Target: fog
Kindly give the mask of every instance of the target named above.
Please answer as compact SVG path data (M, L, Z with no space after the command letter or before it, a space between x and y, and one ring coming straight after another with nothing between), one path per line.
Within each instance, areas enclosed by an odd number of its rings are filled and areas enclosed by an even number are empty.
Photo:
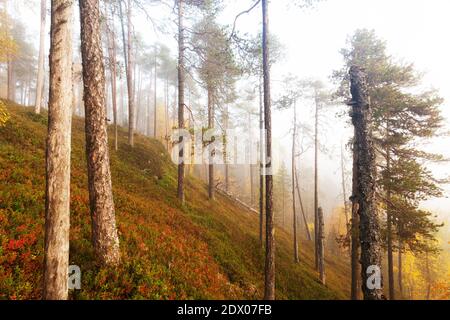
M279 38L284 48L284 56L272 67L273 98L283 90L280 82L284 76L290 73L302 78L322 80L331 91L334 85L330 80L331 71L342 68L343 62L339 50L345 46L348 36L359 28L374 29L379 37L386 40L389 53L397 59L414 63L417 69L424 73L423 86L437 88L446 101L442 108L447 124L450 119L450 111L447 106L450 99L450 82L448 78L450 47L447 37L450 21L447 17L450 7L450 3L446 0L423 1L419 0L359 0L321 1L312 9L301 9L289 3L289 1L271 1L270 31ZM341 144L346 144L351 136L352 132L345 114L346 106L337 104L328 108L321 116L320 133L320 140L327 152L319 152L319 183L320 201L326 213L330 213L336 206L342 205L340 169L340 156ZM135 12L134 23L135 32L142 34L146 43L161 42L170 47L175 58L176 46L174 35L175 27L171 18L166 17L172 8L154 5L147 8L147 13L152 17L153 23L148 20L145 14ZM279 166L282 160L290 167L290 147L291 141L290 130L291 114L287 111L274 111L273 123L275 146L274 152ZM27 23L27 37L38 48L39 10L38 1L31 1L26 5L21 1L15 1L10 5L22 21ZM256 35L260 28L260 13L258 8L249 13L241 16L236 22L236 28L238 32ZM252 1L227 0L225 9L219 19L222 24L231 25L236 15L251 6ZM440 213L443 219L449 219L448 207L450 207L449 186L443 186L445 190L445 198L433 199L423 203L424 207ZM438 152L450 157L450 136L431 139L424 147L429 151ZM299 117L301 122L310 127L313 123L313 101L299 101ZM300 159L301 170L306 172L313 167L313 151L311 147ZM446 164L438 165L434 164L430 166L438 179L450 175ZM346 167L348 171L351 167L351 155L346 148ZM305 180L304 193L313 192L308 186L310 182ZM259 123L256 116L252 120L256 129ZM347 178L347 189L350 190L350 179ZM160 30L152 24L165 26ZM76 20L75 33L78 24ZM255 100L254 107L258 105Z

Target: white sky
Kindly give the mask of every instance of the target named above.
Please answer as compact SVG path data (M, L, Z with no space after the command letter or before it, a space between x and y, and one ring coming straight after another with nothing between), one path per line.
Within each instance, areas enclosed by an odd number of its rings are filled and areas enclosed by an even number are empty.
M359 28L375 29L377 35L387 41L388 52L396 58L415 63L417 69L425 73L424 83L426 87L435 87L446 100L442 110L447 119L445 123L450 124L450 60L450 41L449 37L450 25L450 0L328 0L318 3L314 9L300 9L290 4L293 0L271 0L270 5L270 31L278 36L286 49L286 58L273 68L273 79L277 80L289 72L295 74L301 78L316 78L327 82L332 71L341 67L343 62L338 51L345 46L347 37ZM328 194L321 194L328 205L324 210L329 211L333 205L341 204L339 165L337 158L341 140L345 141L351 132L342 119L334 119L334 111L327 113L329 127L324 134L323 140L329 149L335 150L332 161L329 156L321 155L321 181L327 183ZM226 8L220 22L231 24L236 14L250 7L253 1L249 0L224 0ZM250 14L241 17L237 24L238 30L255 34L260 28L261 10L259 6ZM288 149L289 139L286 135L288 126L289 116L275 113L274 118L274 135L283 138L281 143ZM427 202L425 207L441 212L450 222L450 199L440 199ZM23 13L29 24L28 32L37 39L37 31L39 24L38 4L32 13ZM450 136L431 142L429 149L450 156ZM149 42L153 42L155 37L151 26L142 18L138 18L135 23L136 30L149 37ZM449 165L433 166L434 172L441 177L450 175ZM158 40L163 41L171 47L176 48L173 37L158 36ZM299 112L300 119L311 120L311 112ZM161 18L162 11L156 9L150 13ZM446 186L446 193L450 196L450 187ZM274 92L278 88L274 82Z

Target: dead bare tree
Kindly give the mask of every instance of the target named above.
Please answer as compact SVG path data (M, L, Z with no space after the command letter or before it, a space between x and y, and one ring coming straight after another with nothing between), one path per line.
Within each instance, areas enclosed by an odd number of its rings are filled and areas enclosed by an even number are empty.
M296 196L295 191L296 187L295 183L296 177L296 165L295 167L296 159L296 150L297 128L297 118L296 105L296 101L294 101L293 106L293 123L292 146L292 159L291 163L292 175L292 195L293 217L293 235L294 247L293 245L294 253L294 262L297 263L299 262L298 248L297 231L297 225L296 202Z
M361 249L361 267L362 289L365 300L380 300L384 299L381 277L381 243L379 219L377 214L375 198L376 176L375 156L371 125L371 114L370 101L368 93L366 74L363 69L356 66L352 66L349 72L350 76L352 100L349 103L352 107L351 117L354 128L354 148L353 152L356 160L356 176L353 182L357 184L353 196L353 201L358 204L359 226ZM374 283L372 283L372 275L374 275ZM368 274L373 271L375 274Z
M273 177L271 172L267 172L272 169L272 144L271 111L270 77L269 48L269 27L268 4L268 0L262 0L262 11L263 23L262 40L263 62L263 69L264 115L266 135L266 175L265 177L266 181L266 246L265 269L265 292L264 296L265 300L275 300L275 248L274 225L273 202Z
M325 239L324 233L325 235L324 228L324 222L323 211L321 207L319 207L318 210L318 258L319 270L320 280L323 285L325 285L326 281L325 270L324 249L324 237Z
M184 128L184 108L185 104L184 100L185 78L184 51L185 50L184 37L183 16L184 0L178 0L178 69L178 127L180 130ZM183 137L181 134L178 142L180 146L179 156L180 160L178 167L178 180L177 193L178 197L183 204L185 199L184 194L184 177L185 165L183 157L184 157L184 145Z

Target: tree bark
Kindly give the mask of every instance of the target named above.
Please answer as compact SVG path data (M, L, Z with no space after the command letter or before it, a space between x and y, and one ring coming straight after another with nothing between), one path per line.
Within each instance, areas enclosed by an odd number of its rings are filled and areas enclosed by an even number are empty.
M402 267L403 269L402 262L402 251L403 249L401 239L399 239L398 242L398 284L400 295L401 298L403 298L403 272Z
M315 93L315 120L314 151L314 225L315 247L315 267L318 272L319 270L319 254L318 249L319 251L318 230L318 122L319 104L317 94L317 90Z
M128 34L128 40L131 52L129 55L130 70L132 70L133 103L134 108L133 111L133 115L134 123L133 121L134 128L134 132L138 132L137 124L139 109L140 106L138 100L139 94L137 85L139 80L138 77L138 64L134 60L130 60L130 56L131 58L137 57L137 46L133 46L132 38L133 36L133 32L134 26L129 24L128 29L133 31ZM131 1L129 4L129 8L131 8ZM131 12L129 18L131 21Z
M21 105L25 105L26 101L25 99L26 95L26 83L23 81L21 81L20 84L20 98L19 102Z
M229 125L229 114L228 105L225 106L224 115L224 131L225 129L224 136L224 151L223 156L224 154L225 172L225 189L228 194L229 191L230 182L229 171L229 154L227 153L228 145L228 141L226 135L226 130L228 129Z
M275 247L273 205L273 186L272 165L272 141L271 118L271 105L270 82L269 43L268 37L269 33L268 4L268 0L262 0L263 31L262 34L263 68L264 103L264 115L266 135L266 171L270 169L270 172L266 172L266 245L265 272L265 289L264 300L275 300Z
M139 120L143 119L142 114L144 113L145 109L145 107L143 111L142 104L142 80L142 72L141 68L137 67L137 64L135 64L134 72L135 78L134 84L135 100L136 111L135 114L135 129L138 133L139 131ZM144 133L144 130L140 132Z
M111 25L107 26L108 47L109 53L109 63L111 78L111 89L113 113L114 129L114 142L115 150L118 151L118 126L117 103L117 73L116 50L115 32L114 19L114 13L111 5Z
M154 136L156 139L157 135L157 48L155 44L154 53L154 120Z
M7 96L9 100L15 102L16 90L16 86L14 70L14 62L12 56L8 57L7 66Z
M124 103L125 98L124 89L124 81L123 83L122 78L119 73L120 91L120 104L121 116L120 123L122 123L125 127L126 121L126 116L125 109L126 111L125 105L125 101Z
M388 266L388 270L389 292L389 299L391 300L395 300L394 276L393 259L393 255L392 234L392 216L390 212L388 212L387 215L387 246Z
M131 4L131 0L128 0L127 17L127 48L128 56L127 54L128 59L127 64L128 64L127 71L128 96L129 104L129 144L134 147L135 116L134 91L134 82L133 78L134 78L133 72L132 41L132 28L131 17L132 13Z
M282 224L282 228L286 227L285 226L285 198L286 200L285 191L285 176L283 173L281 186L282 190Z
M344 156L344 152L342 144L341 147L341 168L342 184L344 207L344 211L346 224L346 228L347 236L350 232L350 229L348 213L347 196L345 181L345 171Z
M183 24L184 4L183 0L178 0L178 68L178 126L179 130L184 129L184 92L185 82L184 49L184 28ZM183 157L184 157L184 143L182 135L180 135L178 144L179 143L180 147L179 156L181 160L178 166L178 176L177 195L183 204L185 199L184 194L184 177L185 165Z
M209 158L208 173L209 180L208 187L208 196L209 200L214 200L214 188L215 190L214 181L214 160L215 150L210 150ZM213 128L214 130L214 104L213 97L212 88L208 88L208 129L212 130ZM211 140L210 143L214 143L214 140Z
M251 117L251 113L249 110L247 113L247 125L249 136L249 147L248 151L249 167L249 174L250 194L250 206L253 207L254 203L254 180L253 173L254 175L253 168L253 164L252 162L253 158L252 154L253 140L252 130Z
M352 203L351 210L350 232L351 240L351 300L360 300L361 292L361 285L360 276L361 272L359 260L360 254L359 231L359 217L358 213L359 209L359 204L357 200L357 187L358 183L357 156L355 142L355 138L353 138L353 153L352 176L352 195L350 199Z
M147 106L146 111L147 109L146 116L146 132L147 136L151 136L152 134L151 125L152 123L150 119L150 116L152 112L151 105L151 90L150 92L151 85L152 71L150 71L149 84L147 94Z
M297 192L299 200L301 210L304 223L306 231L306 233L308 241L311 241L312 239L312 238L308 225L306 217L302 199L300 191L298 174L298 170L296 170L295 180Z
M293 238L294 244L293 242L294 256L294 262L297 263L299 262L298 249L297 230L297 226L296 203L295 186L296 170L295 166L296 150L296 130L297 126L296 115L296 105L294 101L293 111L294 115L293 125L292 148L292 159L291 163L292 173L292 196L293 218Z
M83 69L85 112L86 151L87 159L89 192L93 242L96 255L102 265L119 265L120 259L119 240L116 227L115 211L113 199L107 133L105 99L105 80L102 49L100 37L99 14L99 0L79 0L80 8L81 46Z
M169 75L167 74L166 73L165 90L165 132L166 148L168 152L169 150L169 78L168 80Z
M325 269L324 252L324 223L323 212L322 208L318 208L318 254L319 268L320 280L323 285L327 284L326 283Z
M389 182L388 184L386 194L386 205L387 211L386 209L387 219L387 245L388 267L388 271L389 293L389 300L395 300L394 279L393 256L392 231L392 221L391 190ZM391 168L390 161L391 161L390 152L389 148L387 148L386 153L386 169L388 177L390 178L390 166ZM389 122L387 125L388 133L389 136Z
M264 245L263 238L264 227L264 188L265 166L265 154L264 149L265 145L264 140L264 131L265 125L264 120L264 116L263 93L261 77L260 76L259 91L259 102L260 108L259 112L260 130L260 156L259 154L260 162L260 168L259 191L259 236L261 249Z
M351 300L359 300L360 298L361 287L360 284L360 276L361 272L359 260L360 253L359 234L359 219L358 210L359 206L356 195L357 193L357 156L355 152L353 152L353 176L352 183L353 187L351 200L352 202L351 220L350 224L351 238ZM355 146L353 148L355 151Z
M72 30L73 0L52 0L51 5L51 37L49 63L50 67L48 130L46 158L46 204L44 275L43 299L50 300L65 300L68 296L69 237L70 223L70 171L71 149L72 89Z
M122 10L122 1L120 1L119 6L122 33L123 51L125 63L126 77L127 78L128 108L129 111L128 118L129 131L128 136L128 142L133 148L134 144L134 102L133 81L131 57L131 5L130 0L128 0L127 19L128 42L125 35L124 18Z
M45 47L45 36L46 18L47 14L46 9L46 0L41 0L41 13L40 36L39 54L38 59L38 70L36 90L35 113L39 114L40 112L42 101L42 96L44 84L44 69L45 59L44 55Z
M375 158L371 126L371 110L367 87L366 73L358 67L352 66L350 69L350 74L352 101L352 122L354 126L355 137L354 152L356 155L356 183L357 183L355 196L358 202L358 212L360 220L359 227L360 232L361 254L361 265L362 287L365 300L384 300L382 278L380 287L369 288L368 283L370 267L377 267L380 271L379 277L382 277L381 272L381 248L379 219L376 211L375 194L376 173Z
M426 296L426 300L430 300L431 296L431 276L429 262L429 255L427 251L426 254L426 262L427 286Z

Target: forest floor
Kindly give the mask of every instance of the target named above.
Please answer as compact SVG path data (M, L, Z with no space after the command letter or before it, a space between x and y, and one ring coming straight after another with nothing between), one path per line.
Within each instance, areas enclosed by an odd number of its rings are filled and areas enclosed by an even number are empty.
M88 198L83 119L75 117L73 121L72 157L70 263L81 267L82 276L81 290L70 291L70 299L262 299L264 284L264 254L258 239L258 217L254 212L248 211L231 200L218 194L215 201L208 201L206 185L194 177L186 178L186 203L183 207L176 198L176 169L160 141L137 135L134 149L127 145L127 131L121 128L119 132L119 152L113 150L113 136L110 130L111 161L113 188L122 257L122 264L116 268L101 268L97 266L90 240L91 232ZM0 129L0 299L39 299L41 295L44 237L45 188L45 143L47 131L47 114L35 115L32 109L6 102L11 117L6 126ZM300 241L300 264L293 263L292 242L290 235L282 230L276 229L276 286L278 299L346 299L349 295L349 271L347 259L327 251L326 258L327 286L321 285L314 270L313 245L305 240Z

